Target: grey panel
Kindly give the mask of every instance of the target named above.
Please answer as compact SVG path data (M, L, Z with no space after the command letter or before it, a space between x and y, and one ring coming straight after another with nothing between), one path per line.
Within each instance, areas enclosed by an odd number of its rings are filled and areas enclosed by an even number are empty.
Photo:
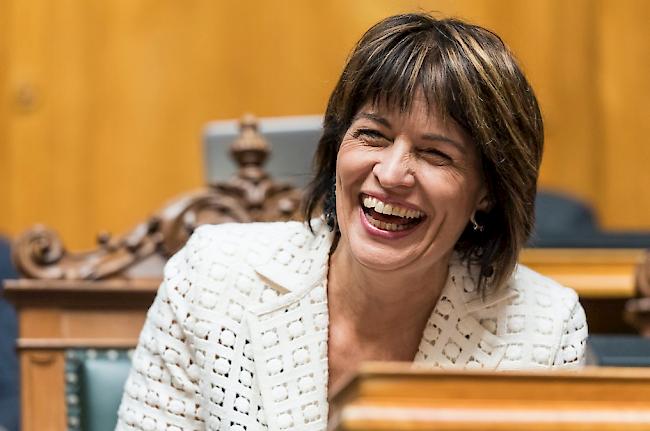
M260 131L271 146L271 158L267 161L266 169L275 179L286 181L300 187L305 186L311 178L311 165L313 156L322 132L322 116L299 116L293 117L258 118ZM229 154L229 147L238 134L238 120L233 120L211 122L204 128L204 147L206 180L210 182L227 180L235 173L236 167Z

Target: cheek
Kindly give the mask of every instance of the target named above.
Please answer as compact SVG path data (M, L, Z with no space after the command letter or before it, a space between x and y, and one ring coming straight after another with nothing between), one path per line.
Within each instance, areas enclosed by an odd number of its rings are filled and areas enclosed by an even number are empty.
M478 190L478 186L475 180L460 173L442 168L437 168L429 171L423 181L426 185L425 190L429 200L433 206L442 205L455 212L472 213Z
M344 141L339 151L337 158L337 187L339 192L344 193L350 192L349 187L358 186L363 182L372 171L374 163L368 151L364 151L363 146L353 142L347 143Z
M350 200L355 193L352 186L355 184L356 162L354 156L354 152L344 140L338 152L336 166L336 207L339 220L339 226L342 231L346 231L345 227L347 224L350 204Z

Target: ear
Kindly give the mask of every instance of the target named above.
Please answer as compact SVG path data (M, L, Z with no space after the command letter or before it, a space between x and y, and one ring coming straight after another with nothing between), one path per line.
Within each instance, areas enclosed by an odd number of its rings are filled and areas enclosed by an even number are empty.
M477 196L478 196L475 211L479 211L488 212L492 209L492 202L489 195L486 185L482 185L480 190Z

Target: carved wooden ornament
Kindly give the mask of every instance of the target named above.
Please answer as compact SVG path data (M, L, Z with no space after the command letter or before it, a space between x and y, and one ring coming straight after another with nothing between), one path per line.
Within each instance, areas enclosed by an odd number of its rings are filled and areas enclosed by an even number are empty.
M170 202L148 219L124 235L115 238L105 232L97 236L98 248L89 251L77 253L67 251L56 232L42 225L35 226L18 237L13 244L13 258L17 268L25 278L42 279L96 280L111 278L128 278L128 270L148 258L157 254L166 259L182 247L196 227L203 224L216 224L220 223L289 220L298 218L302 191L289 184L274 181L263 168L270 154L270 147L258 130L256 119L251 115L245 115L240 122L240 135L231 145L230 152L238 167L237 173L227 181L214 183L198 190L181 195Z

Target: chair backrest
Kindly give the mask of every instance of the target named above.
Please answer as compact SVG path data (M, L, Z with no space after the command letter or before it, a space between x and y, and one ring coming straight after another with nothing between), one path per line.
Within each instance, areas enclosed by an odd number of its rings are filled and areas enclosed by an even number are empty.
M239 133L230 145L229 152L237 167L236 173L227 180L211 182L205 187L177 197L144 222L138 225L129 232L118 237L103 235L99 237L97 249L82 253L72 253L67 251L55 231L41 226L36 226L18 237L14 244L13 256L19 270L25 277L44 280L99 280L124 277L131 278L135 275L142 278L142 272L136 272L143 266L150 266L146 270L148 276L162 277L162 263L179 249L187 240L195 228L203 224L215 224L229 222L280 221L300 218L300 205L302 190L293 184L276 180L267 170L266 166L271 150L266 140L259 132L257 121L253 116L246 116L241 120ZM313 137L316 122L312 121L307 129L298 130L298 137ZM282 136L291 136L291 131L283 128ZM311 150L304 155L311 160ZM290 148L277 145L290 153ZM294 139L292 147L299 147ZM302 165L310 163L305 160Z
M590 365L595 365L611 367L650 367L650 339L635 335L626 335L618 334L616 335L590 335L587 342L587 363Z
M596 218L592 209L585 203L574 197L562 193L545 190L541 190L537 195L535 209L536 222L535 227L536 234L541 236L552 235L560 235L588 233L592 233L598 229Z
M128 375L131 364L131 350L103 349L71 349L66 352L66 400L68 431L114 431L117 421L116 413L120 402L124 384Z
M611 232L601 229L594 211L588 204L577 198L564 193L548 190L540 190L537 195L535 211L535 228L528 245L533 247L546 248L650 248L650 232L621 231Z

